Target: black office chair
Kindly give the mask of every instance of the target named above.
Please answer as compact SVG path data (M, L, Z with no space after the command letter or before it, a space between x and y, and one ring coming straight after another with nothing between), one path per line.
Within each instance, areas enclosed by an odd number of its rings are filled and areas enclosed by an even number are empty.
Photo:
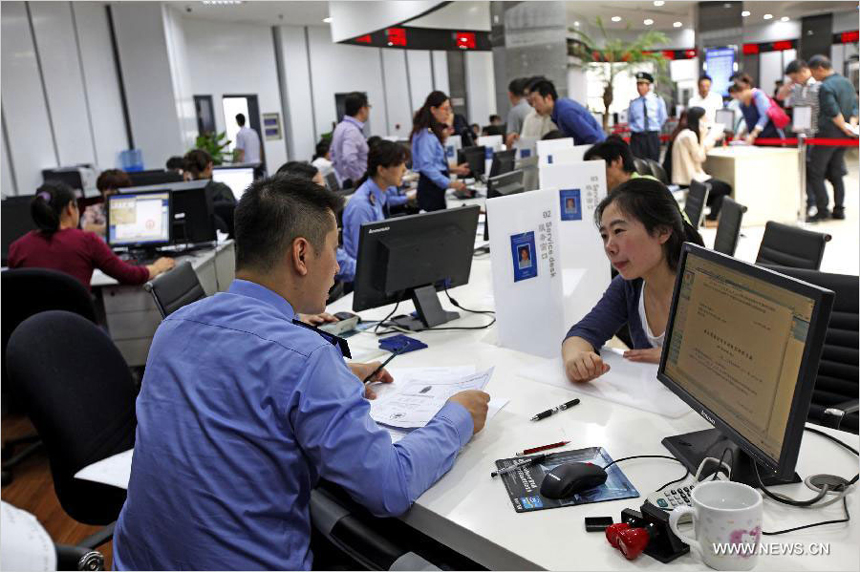
M719 221L716 233L713 249L718 252L732 256L734 256L741 232L741 227L743 215L747 211L747 207L739 204L726 195L723 200L719 216Z
M834 304L827 330L808 417L810 422L837 429L858 433L858 378L860 374L860 353L858 349L860 322L860 300L860 288L857 276L825 273L813 270L767 265L772 269L787 275L833 291L835 295Z
M186 261L143 285L144 289L150 292L163 319L184 306L205 298L206 294L190 262Z
M235 235L234 214L236 204L225 202L218 202L213 204L213 209L216 222L216 227L227 233L229 238L233 239Z
M638 157L634 157L634 165L636 172L640 175L651 175L651 169L646 160Z
M669 178L667 174L662 165L658 162L651 159L646 159L649 169L649 174L661 182L665 185L670 184Z
M693 226L698 229L701 223L704 214L704 210L710 190L710 184L693 180L690 184L685 201L684 210Z
M49 310L64 310L78 314L95 323L96 316L92 298L86 288L76 279L70 275L52 270L33 268L7 270L2 272L2 350L5 358L7 344L13 331L26 319L35 314ZM8 484L13 478L12 469L38 450L42 446L38 435L34 434L4 442L2 449L2 485ZM4 358L2 369L2 384L4 389L12 389L8 393L8 403L15 401L14 383L7 383L7 372ZM16 453L16 448L26 447ZM16 410L14 403L10 410Z
M821 264L826 244L832 239L831 235L807 230L771 221L767 221L765 230L755 264L776 265L795 268L818 270Z
M106 332L81 316L66 311L47 311L28 318L12 334L7 350L7 364L9 376L21 390L31 418L44 443L49 459L55 491L62 507L74 520L91 525L107 525L115 521L126 498L126 491L119 488L73 478L75 473L89 465L134 447L136 421L135 410L135 389L129 368ZM103 543L113 534L112 525L98 533ZM101 543L93 539L92 544L96 546Z

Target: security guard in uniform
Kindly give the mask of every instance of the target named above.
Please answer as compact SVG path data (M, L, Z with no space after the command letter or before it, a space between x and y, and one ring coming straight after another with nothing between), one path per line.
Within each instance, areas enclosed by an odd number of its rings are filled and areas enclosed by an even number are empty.
M660 160L660 131L667 118L665 102L650 89L654 81L652 74L645 72L636 73L637 90L641 97L631 100L628 112L628 121L631 133L630 147L634 156L644 159Z

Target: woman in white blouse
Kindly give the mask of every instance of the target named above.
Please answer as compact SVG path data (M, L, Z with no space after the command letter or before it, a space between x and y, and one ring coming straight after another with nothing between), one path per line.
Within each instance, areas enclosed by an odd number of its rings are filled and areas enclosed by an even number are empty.
M707 153L722 136L721 132L713 136L708 133L708 123L705 110L699 107L692 107L683 113L679 121L679 125L671 145L672 166L671 171L672 182L678 185L687 186L693 181L708 182L711 188L707 203L711 210L705 219L713 221L717 220L723 197L731 194L733 188L728 183L714 178L707 174L703 168Z

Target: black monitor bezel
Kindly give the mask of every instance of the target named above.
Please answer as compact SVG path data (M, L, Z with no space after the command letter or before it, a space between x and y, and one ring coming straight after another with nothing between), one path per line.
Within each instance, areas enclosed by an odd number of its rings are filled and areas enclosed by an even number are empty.
M358 250L356 260L356 271L353 294L353 311L361 311L396 303L408 297L405 292L399 299L396 295L389 295L375 296L379 291L368 284L368 277L364 275L368 266L364 259L371 254L369 250L372 246L365 237L376 232L383 227L402 227L407 229L414 228L415 220L429 217L464 216L470 212L474 212L474 225L468 250L469 264L469 271L463 283L457 282L452 283L447 287L452 288L467 283L471 272L471 265L480 209L479 205L471 205L461 207L393 218L362 224L360 230ZM437 292L442 288L436 286ZM370 292L365 292L366 287Z
M775 476L788 479L792 476L795 468L817 374L817 365L821 355L834 297L833 292L779 273L763 267L741 261L718 252L690 243L684 243L678 265L675 285L657 375L660 382L692 408L696 412L761 465L772 471ZM747 274L754 278L766 280L775 285L814 300L814 306L809 327L809 333L800 364L798 380L792 401L779 459L773 459L668 377L665 372L681 284L687 259L690 253L730 269ZM818 348L817 355L812 355L814 348Z
M112 248L126 248L130 249L149 248L156 248L173 244L173 198L171 189L149 191L116 193L107 197L105 201L105 218L106 222L105 235L105 242ZM115 196L117 199L132 196L161 195L166 193L168 197L168 236L167 241L151 241L131 243L124 243L118 244L111 241L110 228L110 202Z
M500 193L496 190L499 182L504 179L511 178L519 178L519 183L522 188L520 192L525 192L524 179L524 171L521 169L515 169L506 173L487 178L487 200L519 193Z
M493 154L490 171L487 177L493 177L500 176L513 171L516 170L516 161L517 149L509 149L504 151L498 151ZM511 169L505 173L495 173L496 170L501 170L502 159L510 159Z

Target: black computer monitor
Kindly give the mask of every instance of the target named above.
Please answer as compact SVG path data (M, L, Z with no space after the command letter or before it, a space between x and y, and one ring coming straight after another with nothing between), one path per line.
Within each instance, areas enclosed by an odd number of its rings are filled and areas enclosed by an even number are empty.
M487 179L487 198L489 199L501 196L505 196L524 192L523 179L523 170L513 170L503 174L492 176Z
M15 196L4 198L0 203L0 233L2 233L2 265L7 266L9 246L16 240L30 231L37 229L31 215L31 203L34 197L32 194L27 196Z
M326 185L329 190L333 192L337 192L341 190L337 177L334 171L330 171L329 173L325 175L325 179Z
M123 188L118 191L123 194L146 191L167 190L172 191L173 227L173 240L175 244L197 245L216 241L217 237L214 215L214 206L210 195L206 190L209 180L202 179L179 183Z
M516 155L517 151L514 149L496 152L493 156L490 173L487 177L493 177L511 172L515 167Z
M416 331L430 328L457 318L459 313L445 311L441 305L436 291L466 284L469 279L480 206L470 206L402 217L361 225L354 290L353 311L359 311L399 302L411 296L418 316L395 317L392 321L400 327Z
M134 171L126 172L131 182L133 187L170 183L183 182L183 176L172 170L168 171L163 169L155 169L157 170Z
M833 292L689 243L682 250L658 374L659 380L716 428L665 438L662 444L691 471L695 471L704 457L721 457L726 449L732 452L732 479L758 487L757 469L765 485L799 481L794 472L834 297Z
M130 249L147 248L151 249L172 244L172 225L171 192L167 190L135 193L114 194L107 197L105 206L106 220L106 241L112 247L126 247Z
M458 164L467 163L471 172L471 176L478 178L482 176L485 172L486 150L486 146L473 146L463 148L458 151Z

